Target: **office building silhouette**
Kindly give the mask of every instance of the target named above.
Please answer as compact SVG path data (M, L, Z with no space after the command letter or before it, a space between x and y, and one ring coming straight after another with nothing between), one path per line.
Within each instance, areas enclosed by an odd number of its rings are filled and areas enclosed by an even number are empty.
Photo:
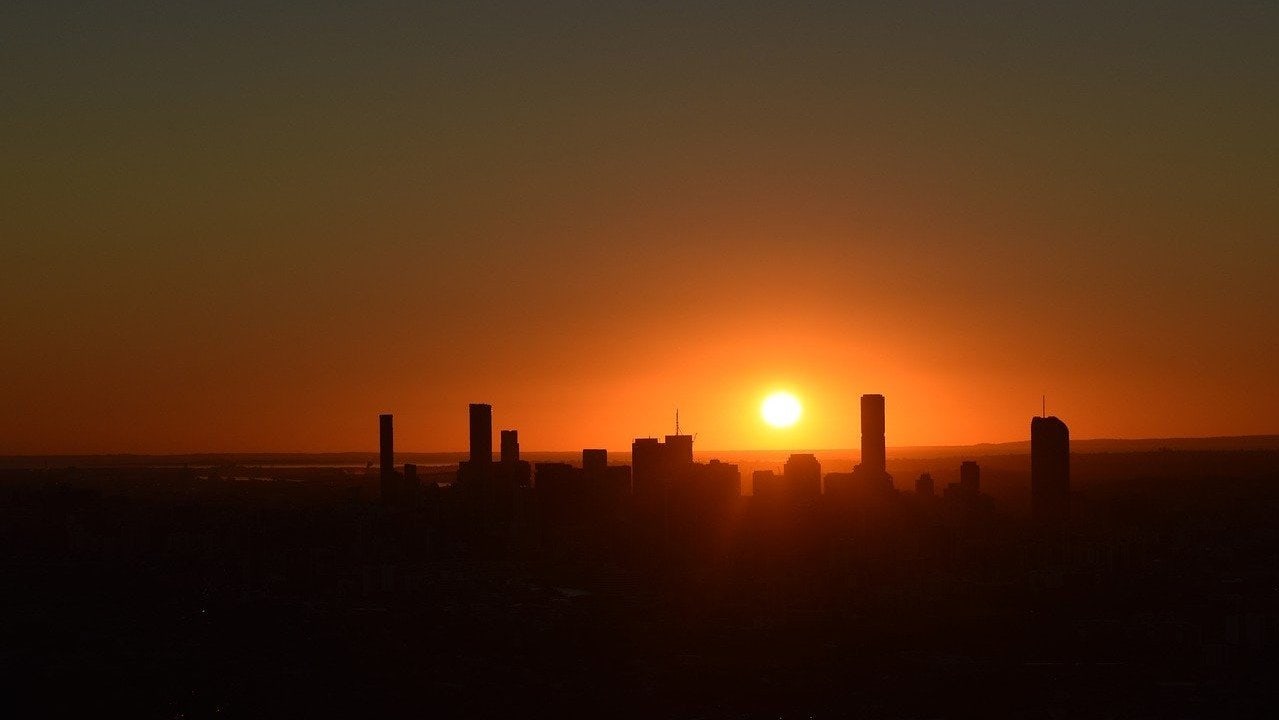
M979 495L980 481L980 466L974 461L962 461L960 468L960 478L958 482L948 484L943 494L946 499L971 500Z
M386 478L394 473L394 451L393 414L380 414L379 419L379 443L380 449L379 460L381 477Z
M529 462L521 460L517 429L501 430L500 461L493 469L495 478L502 489L529 488L532 483L532 466Z
M571 487L580 477L580 469L575 467L568 463L558 462L539 462L533 464L534 474L533 482L540 496L546 496L559 493L568 493Z
M520 458L520 454L518 436L518 430L502 430L500 433L500 458L501 462L506 463L517 462Z
M861 461L854 468L852 473L830 473L825 476L825 493L849 497L870 494L881 494L892 490L892 477L886 472L885 415L885 396L878 394L861 395Z
M607 451L603 449L583 449L582 456L583 497L596 511L615 516L629 499L631 494L631 467L624 465L609 465Z
M811 500L820 496L822 487L821 464L813 454L792 454L785 463L783 475L786 493L792 501Z
M931 497L934 495L934 481L930 473L925 472L918 477L915 483L915 491L917 495Z
M980 492L980 467L978 463L974 461L962 461L960 471L960 485L964 491L972 494L976 494Z
M665 464L665 448L657 438L636 438L632 445L632 480L633 492L637 500L644 503L656 502L660 497L662 487L660 478Z
M778 475L772 470L755 470L752 474L752 495L764 502L771 502L781 500L785 495L785 486L783 477Z
M741 484L739 467L735 464L721 462L715 458L705 463L689 463L681 476L675 478L670 489L670 501L681 512L719 511L728 503L741 497Z
M619 506L629 500L632 493L631 482L631 467L627 465L607 465L598 469L597 474L590 475L589 479L601 487L601 491L608 500L615 505Z
M394 466L394 447L393 414L380 414L379 419L379 486L380 496L383 502L394 502L398 500L398 478Z
M596 525L614 521L620 517L630 496L630 467L625 465L607 465L603 451L587 450L582 453L585 461L581 468L563 462L544 462L534 464L534 476L536 501L539 512L544 521L552 523L565 523L575 526Z
M649 505L664 503L668 491L673 484L689 476L693 464L692 435L665 435L664 442L653 438L637 438L632 445L632 479L633 491L638 502Z
M488 404L476 404L469 405L469 422L470 452L469 459L472 464L488 464L492 462L492 407Z
M886 474L885 408L885 396L878 394L866 394L861 396L861 465L867 473Z
M1069 430L1065 423L1055 416L1031 418L1031 487L1032 517L1042 525L1062 525L1069 519L1070 484Z
M490 537L503 537L509 530L517 515L517 498L531 486L532 470L530 463L519 460L518 435L514 430L502 431L502 462L494 462L492 444L493 410L490 404L474 403L469 405L469 459L459 462L456 479L459 501L469 515L472 522Z
M604 449L584 449L582 452L582 470L590 477L602 477L608 464L607 461L607 451Z
M664 439L669 461L677 465L693 463L693 435L675 434L677 435L666 435Z

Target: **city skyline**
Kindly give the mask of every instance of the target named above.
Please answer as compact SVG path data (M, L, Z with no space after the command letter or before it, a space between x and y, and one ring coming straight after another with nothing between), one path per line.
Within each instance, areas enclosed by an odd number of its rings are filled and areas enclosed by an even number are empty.
M585 504L606 515L630 502L648 512L665 512L666 507L689 503L716 506L743 496L743 475L738 464L715 456L702 463L695 459L695 435L682 433L677 413L673 435L634 438L626 463L610 463L607 448L583 448L577 465L562 458L534 463L521 458L517 429L500 429L501 447L497 457L493 451L494 411L489 403L468 404L468 450L452 472L437 466L422 485L416 464L404 462L397 471L392 414L379 414L379 499L389 506L422 504L428 491L438 493L441 487L456 488L468 502L487 508L484 514L511 522L520 495L536 489L537 495L566 513L566 507ZM884 439L887 426L887 401L882 394L865 394L860 397L861 452L850 472L822 472L822 464L814 453L791 452L780 469L749 469L750 495L769 503L807 504L822 498L837 506L885 499L900 492L888 471ZM1042 414L1030 419L1030 493L1035 521L1044 528L1062 528L1068 524L1070 500L1070 443L1068 427L1059 417ZM976 460L962 460L958 481L946 487L942 497L965 506L991 501L980 490L980 466ZM916 498L934 498L933 475L925 470L913 483ZM603 506L597 505L602 498L612 498ZM766 402L761 414L768 415Z
M0 716L222 718L1121 718L1270 718L1279 701L1279 141L1279 2L934 2L922 0L584 0L425 2L90 3L8 0L0 11L0 555Z
M396 445L390 449L383 447L375 451L367 450L367 440L352 447L324 450L266 449L244 450L187 450L152 452L141 451L121 452L62 452L0 453L10 457L102 457L135 455L140 457L189 456L296 456L365 455L385 457L388 452L394 455L437 456L455 456L462 461L479 451L473 450L474 430L466 429L460 446L441 449L426 449ZM1028 453L1033 443L1033 434L1005 440L967 443L910 444L889 442L885 439L892 436L880 420L879 426L883 431L872 444L872 455L886 460L894 457L887 451L898 450L914 457L921 451L937 451L950 449L1015 447L1025 445ZM844 444L824 446L780 445L773 447L700 447L694 451L701 455L720 453L739 453L762 454L834 452L860 459L865 455L867 440L861 433L861 423L851 425L856 442L849 440ZM1273 433L1237 435L1216 434L1199 436L1135 437L1130 438L1078 436L1072 432L1072 440L1087 443L1117 443L1117 447L1139 447L1169 441L1240 441L1239 447L1251 447L1250 440L1265 441L1279 436ZM593 444L603 452L628 454L636 438L659 439L672 433L681 434L673 416L667 428L649 433L630 434L630 439L616 446L597 443ZM520 453L519 429L494 429L490 421L491 433L501 441L501 448L490 444L489 454L496 459L502 457L508 442L513 444L515 457ZM538 455L557 455L580 452L582 447L526 447L522 452ZM1029 417L1033 420L1059 420L1045 409ZM388 424L400 414L392 412L378 412L378 417ZM410 435L421 432L406 423ZM402 438L403 427L394 431L394 437ZM687 436L696 437L700 434L693 429ZM491 408L492 403L471 404ZM1222 447L1237 447L1228 443ZM506 425L517 425L513 420Z

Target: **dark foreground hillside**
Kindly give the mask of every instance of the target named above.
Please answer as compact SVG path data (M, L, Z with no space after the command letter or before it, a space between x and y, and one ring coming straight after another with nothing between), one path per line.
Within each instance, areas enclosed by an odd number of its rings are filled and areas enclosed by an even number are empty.
M1273 712L1279 639L1279 453L1080 455L1072 460L1079 494L1072 529L1060 534L1039 533L1016 506L999 498L965 506L899 492L852 507L764 507L747 496L721 516L655 518L630 507L604 518L553 512L532 494L512 522L495 528L444 487L419 507L386 509L362 476L314 468L289 480L210 480L181 469L10 470L0 480L0 701L5 717L34 702L37 717L79 713L136 717L518 716L739 717L1263 717ZM1016 484L1012 460L1005 481Z

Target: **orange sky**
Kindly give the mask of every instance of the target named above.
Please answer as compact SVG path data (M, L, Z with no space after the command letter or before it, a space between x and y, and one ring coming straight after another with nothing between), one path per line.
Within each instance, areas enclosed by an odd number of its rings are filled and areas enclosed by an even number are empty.
M1171 5L1130 14L1094 8L943 10L925 4L757 6L731 13L693 3L651 8L320 11L282 3L259 15L194 17L198 9L166 9L144 19L85 10L71 27L61 8L21 8L0 26L14 87L0 151L0 369L0 453L353 450L374 447L377 412L394 412L402 450L462 450L468 401L494 404L496 428L518 427L525 449L628 448L632 437L670 432L675 407L702 449L856 447L858 395L874 391L887 396L889 445L957 444L1024 439L1042 392L1078 438L1279 433L1279 235L1279 99L1274 9L1203 10ZM771 430L758 419L760 399L778 387L799 395L807 412L795 429Z

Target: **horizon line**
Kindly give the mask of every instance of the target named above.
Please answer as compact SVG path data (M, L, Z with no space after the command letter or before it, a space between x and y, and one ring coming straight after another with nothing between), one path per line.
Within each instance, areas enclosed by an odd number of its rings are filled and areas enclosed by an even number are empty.
M376 455L379 451L375 448L364 450L235 450L159 451L84 452L68 451L24 453L0 453L0 458L67 457L173 457L197 455L214 455L223 456L246 455ZM1071 438L1072 445L1078 442L1165 442L1186 441L1279 439L1279 432L1241 435L1184 435L1164 437L1121 437ZM888 445L886 449L907 450L935 450L1007 446L1030 443L1027 439L956 444ZM776 452L805 453L834 452L860 452L859 448L825 447L818 448L696 449L697 453L753 453ZM395 455L468 455L469 449L455 450L397 450ZM573 449L521 450L521 454L544 453L579 453L584 449L598 449L586 447ZM605 448L608 452L630 452L630 448L623 449Z

